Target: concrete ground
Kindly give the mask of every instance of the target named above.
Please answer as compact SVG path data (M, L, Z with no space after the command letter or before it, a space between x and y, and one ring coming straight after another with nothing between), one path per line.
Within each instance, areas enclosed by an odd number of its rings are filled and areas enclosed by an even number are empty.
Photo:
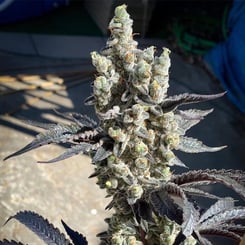
M70 226L87 236L89 244L99 244L95 234L107 228L103 220L109 213L103 209L108 204L109 200L104 198L106 194L95 185L96 180L87 178L94 171L89 158L84 156L77 156L55 164L48 165L36 164L37 160L48 160L58 155L64 148L56 146L45 146L41 148L4 162L1 159L24 146L32 140L38 129L27 125L20 119L30 119L44 122L57 121L64 121L52 110L65 111L75 111L83 113L95 118L93 107L83 106L83 101L91 92L90 82L93 78L93 68L90 62L89 53L93 50L100 50L104 45L105 39L97 37L79 37L35 35L8 33L0 33L0 150L0 224L4 223L8 217L21 210L31 210L39 213L62 230L60 220L62 219ZM179 157L183 160L190 169L222 168L245 169L245 157L244 153L245 141L245 117L230 102L226 96L222 98L191 107L207 109L214 108L214 112L198 125L191 130L188 135L198 138L208 145L213 146L229 145L226 149L216 153L188 154L178 153ZM223 91L219 84L213 81L205 71L197 66L188 64L179 56L173 53L170 77L170 94L176 94L186 92L209 94ZM13 220L0 229L0 240L4 238L15 239L31 245L42 243L33 234L16 221ZM155 45L159 49L166 44L162 40L140 40L140 46ZM218 186L215 190L226 195L228 191ZM182 169L175 168L176 173Z

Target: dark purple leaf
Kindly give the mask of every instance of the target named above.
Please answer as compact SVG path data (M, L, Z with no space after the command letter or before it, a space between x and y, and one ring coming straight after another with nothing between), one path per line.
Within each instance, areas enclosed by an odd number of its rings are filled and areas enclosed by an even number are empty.
M0 240L0 245L25 245L23 243L12 240L10 241L5 239L1 241Z
M40 215L31 211L22 211L15 214L16 215L10 217L5 223L5 224L14 218L23 224L32 231L41 239L47 244L50 245L71 245L70 241L66 239L64 234L63 234L56 228Z
M215 99L220 97L224 95L226 93L222 93L210 95L206 95L192 94L185 93L183 94L177 95L169 97L165 99L161 106L162 106L163 111L166 112L170 111L175 110L178 106L187 104L196 103L202 102Z
M226 211L224 210L230 209L234 207L234 199L230 198L224 198L219 200L215 203L208 209L202 215L199 220L199 222L202 222L211 217L220 213L221 212Z
M6 160L12 157L17 156L34 149L51 143L64 143L68 141L71 137L73 133L74 134L77 133L80 129L80 127L76 125L65 125L59 124L44 133L42 133L38 134L34 140L30 143L21 149L3 159Z
M86 237L85 237L81 234L76 231L75 231L68 226L62 219L61 221L66 231L73 243L73 245L87 245L88 243L86 239Z
M226 238L228 238L234 240L239 243L241 239L241 237L235 233L230 231L220 229L217 227L218 228L209 229L205 229L200 231L201 236L202 235L209 236L220 236Z
M62 113L55 110L55 111L57 114L62 116L75 122L78 126L82 127L86 127L91 128L97 127L97 122L96 122L92 119L86 115L80 114L81 113L72 112Z
M224 210L224 211L217 214L200 223L198 226L199 226L199 230L217 228L217 226L224 224L228 222L235 221L233 220L245 219L245 207L234 207L228 210Z
M64 153L57 157L53 159L46 161L38 161L38 163L52 163L67 159L68 158L69 158L80 153L87 153L92 149L92 145L88 143L80 143L80 144L73 146L64 152Z
M178 150L189 153L193 153L208 152L213 152L221 150L225 148L227 146L214 147L210 147L205 145L200 141L199 141L196 139L189 137L181 136L180 139L180 141L178 145L175 149Z
M110 156L112 153L112 151L109 151L107 150L103 147L99 147L96 152L92 159L92 163L98 162L103 160Z

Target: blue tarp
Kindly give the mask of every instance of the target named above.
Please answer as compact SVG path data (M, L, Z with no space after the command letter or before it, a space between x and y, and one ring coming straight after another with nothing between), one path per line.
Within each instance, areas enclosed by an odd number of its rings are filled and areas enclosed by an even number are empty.
M245 1L238 0L234 0L233 5L230 11L227 23L227 25L229 32L229 36L224 42L219 44L206 54L204 58L206 62L210 65L214 74L221 82L223 87L227 92L228 95L231 100L241 111L245 113Z
M68 4L68 0L0 0L0 24L4 24L14 22L32 17L41 15L60 6Z

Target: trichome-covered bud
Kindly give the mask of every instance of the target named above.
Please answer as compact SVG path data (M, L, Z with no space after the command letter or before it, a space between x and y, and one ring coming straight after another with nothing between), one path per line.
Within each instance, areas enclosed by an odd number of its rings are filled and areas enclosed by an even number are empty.
M175 133L171 133L173 134L169 134L164 137L164 143L166 144L168 148L173 149L177 147L180 141L180 137L179 134Z
M133 204L141 197L143 193L143 189L141 185L137 184L133 184L135 185L131 185L128 189L127 193L128 195L128 199L127 199L129 204Z
M116 178L112 178L108 180L107 180L105 184L106 188L111 189L116 189L118 186L118 180Z
M149 160L145 157L140 157L135 160L135 165L137 168L145 170L149 168Z
M125 141L127 135L126 134L121 128L117 128L115 129L111 127L108 130L108 132L109 136L117 142L121 142Z
M139 140L135 142L134 149L135 154L139 156L145 156L148 152L148 148L147 146L143 141Z
M91 52L92 64L96 67L97 71L98 72L105 75L107 74L109 69L111 69L112 63L112 61L106 57L101 55L96 52Z

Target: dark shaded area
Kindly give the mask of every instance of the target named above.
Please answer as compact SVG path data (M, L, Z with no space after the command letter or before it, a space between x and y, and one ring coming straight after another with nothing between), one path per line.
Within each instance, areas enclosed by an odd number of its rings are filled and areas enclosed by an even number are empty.
M92 36L96 35L102 35L102 33L95 23L93 21L90 16L84 8L83 1L70 1L67 6L61 6L56 9L46 13L41 16L33 17L32 18L12 23L0 25L0 31L13 32L23 32L39 34L48 34L71 35L88 35Z
M150 24L150 28L147 33L148 37L156 36L154 37L168 38L172 33L172 26L174 21L186 21L181 24L192 24L187 27L193 31L193 32L201 34L200 32L203 26L198 26L198 24L206 22L209 26L209 30L216 28L220 33L216 32L216 34L211 37L215 41L219 41L222 36L222 25L223 17L227 8L230 9L233 0L216 1L208 0L210 1L203 0L193 1L175 0L172 1L168 0L165 1L156 1L156 5L152 17ZM206 34L208 34L208 30L206 30ZM189 21L192 20L192 22Z

